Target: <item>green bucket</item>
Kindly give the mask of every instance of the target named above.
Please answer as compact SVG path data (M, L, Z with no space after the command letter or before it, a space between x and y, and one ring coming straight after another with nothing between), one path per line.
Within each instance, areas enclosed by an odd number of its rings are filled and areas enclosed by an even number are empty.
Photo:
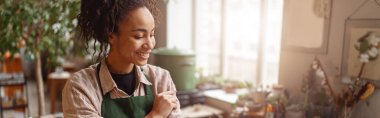
M154 59L155 65L168 70L169 71L178 91L191 91L195 90L195 82L196 84L195 75L195 56L194 52L190 51L182 50L175 48L170 49L168 48L158 48L160 49L155 49L153 52L155 60Z

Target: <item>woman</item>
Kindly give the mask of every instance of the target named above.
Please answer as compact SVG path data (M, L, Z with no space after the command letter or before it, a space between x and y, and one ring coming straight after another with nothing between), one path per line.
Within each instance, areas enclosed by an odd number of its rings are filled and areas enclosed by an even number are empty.
M181 113L179 103L175 93L176 89L168 71L158 67L146 64L150 54L155 45L155 21L157 14L157 5L154 0L81 0L81 12L78 17L79 28L81 35L81 39L87 42L94 40L100 43L100 48L99 57L100 62L75 73L73 78L68 80L63 91L63 111L65 117L106 117L110 118L127 117L181 117Z

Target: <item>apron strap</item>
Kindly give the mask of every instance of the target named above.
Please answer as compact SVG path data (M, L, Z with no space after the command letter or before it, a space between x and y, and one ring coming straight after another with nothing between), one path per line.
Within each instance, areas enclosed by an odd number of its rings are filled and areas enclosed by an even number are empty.
M152 90L150 89L152 89L151 85L146 85L144 84L145 91L146 95L152 95ZM154 97L154 96L153 95L153 97Z

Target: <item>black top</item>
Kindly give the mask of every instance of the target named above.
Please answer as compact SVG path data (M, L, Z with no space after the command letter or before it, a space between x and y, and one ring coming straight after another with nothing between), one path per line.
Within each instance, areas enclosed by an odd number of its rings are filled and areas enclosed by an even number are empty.
M110 72L112 77L116 84L118 88L125 92L126 93L131 96L133 96L133 92L135 91L136 83L135 72L135 68L132 69L134 70L129 73L125 74L118 74Z

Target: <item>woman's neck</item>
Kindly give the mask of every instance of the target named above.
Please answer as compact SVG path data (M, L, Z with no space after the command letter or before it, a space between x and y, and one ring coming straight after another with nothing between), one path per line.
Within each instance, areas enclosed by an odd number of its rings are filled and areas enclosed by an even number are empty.
M134 64L127 62L120 57L116 55L112 55L111 52L106 59L106 63L108 67L109 70L114 73L119 74L126 74L132 72Z

